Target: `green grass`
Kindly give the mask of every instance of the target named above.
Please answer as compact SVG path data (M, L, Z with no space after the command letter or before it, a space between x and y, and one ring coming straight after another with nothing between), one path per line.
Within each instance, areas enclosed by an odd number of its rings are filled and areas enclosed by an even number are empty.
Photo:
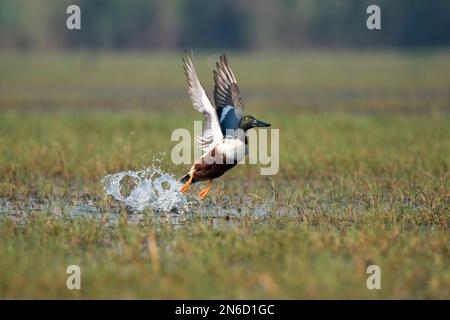
M441 227L430 230L430 225L422 222L409 226L404 222L411 218L410 214L400 215L395 222L395 214L366 211L357 223L347 216L333 220L326 216L311 218L319 220L305 225L298 220L288 222L278 217L271 217L264 224L244 217L230 227L223 222L213 229L208 222L191 221L178 230L167 224L127 225L124 220L121 225L110 229L101 224L82 221L67 223L51 217L32 219L26 226L18 227L10 223L0 224L0 231L5 244L0 247L2 274L2 298L242 298L448 298L448 231ZM65 288L65 268L73 263L82 267L82 290L70 291ZM366 288L366 266L375 263L382 269L382 289L371 291ZM154 240L157 244L155 251L149 250L152 246ZM435 217L437 226L444 222Z
M52 210L41 212L25 209L29 215L18 224L8 214L0 212L0 298L394 298L450 298L449 240L450 208L450 94L450 56L447 51L423 52L330 53L318 52L266 54L231 54L230 60L238 78L247 110L280 130L280 172L271 178L260 176L258 166L238 166L215 183L206 201L187 216L181 227L150 210L145 211L145 220L139 225L129 223L125 209L113 213L114 201L104 196L100 180L106 174L124 170L145 168L156 157L163 157L163 169L180 176L189 166L174 166L170 161L170 135L173 129L183 127L193 130L193 120L202 118L192 110L186 94L178 54L145 55L131 54L9 55L0 55L0 200L19 206L31 196L50 201ZM72 219L67 216L67 204L87 199L94 202L105 214L119 214L119 223L113 226L94 219ZM66 290L66 266L77 263L82 268L82 291ZM367 290L365 268L371 264L380 265L382 273L382 290ZM202 81L209 92L211 81L208 67L214 60L208 55L200 55L196 60ZM229 213L229 219L212 217L217 210ZM261 205L268 213L263 218L254 213ZM201 218L196 209L211 213Z

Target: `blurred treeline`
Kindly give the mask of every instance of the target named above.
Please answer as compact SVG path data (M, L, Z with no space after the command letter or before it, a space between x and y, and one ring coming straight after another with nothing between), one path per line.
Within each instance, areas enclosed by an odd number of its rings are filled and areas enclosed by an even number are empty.
M0 48L25 49L55 49L81 47L96 48L156 48L165 49L191 47L202 48L275 49L280 48L312 47L435 46L450 46L450 0L245 0L0 0ZM371 31L366 29L366 7L374 3L381 7L382 31ZM80 5L82 14L81 21L82 31L69 31L66 27L66 7L71 4Z

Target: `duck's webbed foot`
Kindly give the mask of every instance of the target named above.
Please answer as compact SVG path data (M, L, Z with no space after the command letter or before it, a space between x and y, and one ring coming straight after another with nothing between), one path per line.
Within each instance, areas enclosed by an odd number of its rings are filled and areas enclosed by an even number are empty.
M195 175L191 174L189 180L187 182L180 190L181 193L184 193L192 182L193 178L193 176Z
M209 180L208 186L198 194L201 200L204 200L206 196L210 190L212 182L212 180Z

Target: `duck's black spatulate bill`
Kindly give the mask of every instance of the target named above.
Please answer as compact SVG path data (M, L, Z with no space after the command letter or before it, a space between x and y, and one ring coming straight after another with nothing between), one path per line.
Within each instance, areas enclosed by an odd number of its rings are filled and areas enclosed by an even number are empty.
M257 120L255 124L256 127L267 127L271 126L271 124L258 120Z

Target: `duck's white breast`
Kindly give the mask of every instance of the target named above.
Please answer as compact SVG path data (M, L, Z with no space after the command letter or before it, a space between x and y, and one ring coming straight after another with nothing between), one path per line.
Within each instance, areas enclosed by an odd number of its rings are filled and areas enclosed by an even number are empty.
M225 155L227 159L233 159L237 161L238 162L242 160L245 156L245 142L240 139L235 138L237 139L232 138L234 139L223 139L223 142L221 143L216 147L216 151L220 153Z

